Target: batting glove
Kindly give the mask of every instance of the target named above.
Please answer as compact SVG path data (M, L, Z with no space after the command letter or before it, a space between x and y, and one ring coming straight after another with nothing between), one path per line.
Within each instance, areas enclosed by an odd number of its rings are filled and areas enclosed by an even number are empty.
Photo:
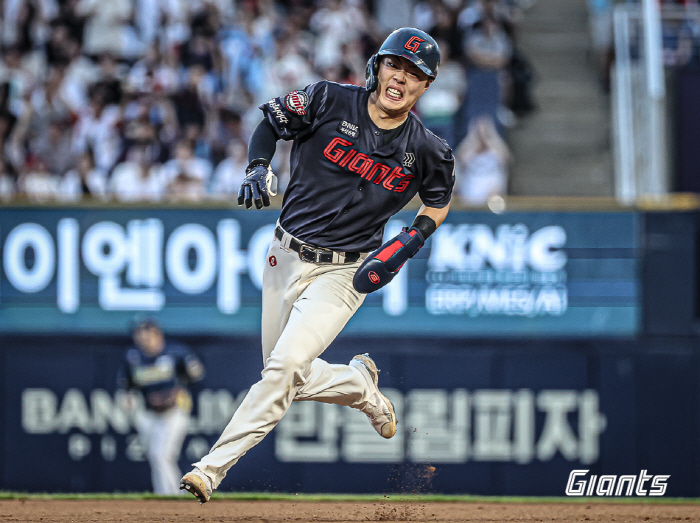
M245 202L245 208L250 208L254 202L258 210L270 205L270 196L275 196L277 193L277 178L272 171L268 161L263 159L257 159L252 161L246 169L246 175L238 193L238 205L243 205Z
M415 228L405 228L397 236L388 241L368 256L355 273L353 280L353 287L360 293L366 294L376 291L390 282L396 275L406 261L414 256L423 245L425 240L419 230Z

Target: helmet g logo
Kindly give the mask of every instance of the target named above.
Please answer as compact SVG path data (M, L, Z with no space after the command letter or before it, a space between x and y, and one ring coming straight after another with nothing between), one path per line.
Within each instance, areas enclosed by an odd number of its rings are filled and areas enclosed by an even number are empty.
M413 36L405 43L404 48L412 52L417 52L419 48L421 43L425 41L425 40L417 36Z

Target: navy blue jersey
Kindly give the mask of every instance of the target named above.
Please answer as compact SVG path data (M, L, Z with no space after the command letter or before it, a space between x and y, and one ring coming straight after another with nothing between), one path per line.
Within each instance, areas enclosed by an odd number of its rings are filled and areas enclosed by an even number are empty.
M144 397L147 408L154 410L163 410L174 406L178 391L189 384L200 380L204 374L204 368L200 360L188 349L181 345L166 342L163 352L154 357L148 356L136 347L131 347L126 351L124 364L119 377L121 387L140 390Z
M367 107L370 94L362 87L322 81L259 106L275 129L278 139L294 140L291 155L291 178L285 193L280 219L281 226L289 233L307 243L340 251L369 252L381 246L384 227L389 218L401 209L418 193L425 206L443 208L449 203L454 182L454 161L451 149L445 142L426 129L417 117L411 113L397 137L384 146L382 131L371 120Z

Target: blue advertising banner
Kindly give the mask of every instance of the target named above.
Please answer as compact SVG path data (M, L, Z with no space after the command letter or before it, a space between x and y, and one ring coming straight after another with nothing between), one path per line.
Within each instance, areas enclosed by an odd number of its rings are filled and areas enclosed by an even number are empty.
M137 313L155 315L170 334L255 335L260 329L262 272L277 215L275 211L244 212L218 209L0 208L0 332L124 334ZM348 334L438 334L457 337L522 336L634 336L640 329L639 263L638 259L639 215L632 212L521 212L517 213L453 212L414 259L410 260L390 285L369 297L345 329ZM390 238L413 219L413 213L402 212L389 222L384 235Z
M647 346L631 340L499 342L417 338L391 343L381 339L342 337L323 355L331 363L346 363L361 348L370 352L382 369L381 386L395 405L400 424L396 436L389 441L377 436L364 414L350 408L313 402L295 402L280 424L230 471L220 489L224 491L326 492L431 492L506 495L564 495L571 471L583 471L581 480L613 475L638 476L642 474L666 477L667 496L696 496L700 494L696 419L700 414L696 376L700 370L692 342L658 341ZM53 340L37 338L7 339L0 354L2 389L0 456L0 491L145 491L151 488L146 454L135 433L133 416L116 387L116 374L128 339L60 338ZM221 433L250 386L258 380L262 364L257 338L184 340L201 358L208 373L193 391L194 405L180 461L182 471L205 454ZM18 470L42 472L17 474Z

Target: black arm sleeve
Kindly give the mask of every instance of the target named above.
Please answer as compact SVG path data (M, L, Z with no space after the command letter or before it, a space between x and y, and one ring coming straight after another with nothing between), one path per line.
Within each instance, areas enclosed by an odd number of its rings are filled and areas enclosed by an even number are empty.
M249 162L258 159L264 159L269 162L275 154L277 138L273 127L267 118L263 118L254 130L249 142L248 158Z
M411 227L418 229L425 240L437 229L437 225L435 221L428 216L424 215L418 215L415 219Z

